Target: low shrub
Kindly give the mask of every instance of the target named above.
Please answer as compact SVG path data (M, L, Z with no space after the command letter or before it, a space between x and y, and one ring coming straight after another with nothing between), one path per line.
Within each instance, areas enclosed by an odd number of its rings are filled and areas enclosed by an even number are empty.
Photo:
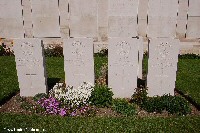
M110 107L112 104L112 99L113 93L110 88L109 88L106 86L101 86L97 85L93 88L95 89L93 90L89 99L89 101L90 101L92 105L94 105L98 107Z
M191 109L188 102L183 98L179 96L164 95L160 97L158 96L154 97L150 97L143 103L142 108L149 112L156 112L160 113L165 110L166 111L171 114L184 115L189 114L191 111Z
M131 98L131 101L141 106L143 105L143 104L147 99L147 89L145 88L136 88L134 93Z
M171 114L184 115L189 114L191 111L191 109L188 102L183 98L179 96L164 95L162 96L148 97L147 94L147 89L143 88L136 88L136 90L132 97L131 101L139 105L140 107L148 112L155 112L160 113L164 111L166 111Z
M130 103L125 99L114 99L113 102L112 109L116 111L116 112L126 116L131 116L135 115L135 109L136 111L134 104Z

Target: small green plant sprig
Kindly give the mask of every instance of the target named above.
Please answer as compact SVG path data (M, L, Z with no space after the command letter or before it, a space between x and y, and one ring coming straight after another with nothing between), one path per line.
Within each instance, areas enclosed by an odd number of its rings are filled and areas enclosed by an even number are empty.
M143 102L146 102L148 97L147 96L148 92L147 94L147 88L135 88L135 93L132 95L131 100L133 102L141 106L145 103Z
M89 99L89 100L91 104L96 106L99 107L109 107L113 104L112 103L113 98L112 100L113 92L112 93L111 88L109 88L106 86L101 86L97 85L93 88L95 89L93 90Z
M116 112L121 114L125 116L131 116L135 115L136 109L133 103L129 103L126 99L113 99L113 102L112 109L116 111Z

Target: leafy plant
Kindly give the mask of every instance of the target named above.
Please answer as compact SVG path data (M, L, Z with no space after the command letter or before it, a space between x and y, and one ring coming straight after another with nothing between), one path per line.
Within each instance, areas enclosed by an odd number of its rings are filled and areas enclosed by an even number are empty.
M147 88L135 88L135 91L131 98L131 101L141 106L143 105L143 104L147 99Z
M112 99L113 93L110 88L109 88L106 86L101 86L97 85L93 88L95 89L93 90L89 99L89 100L93 106L94 105L100 107L110 107L108 106L112 105Z
M135 113L135 106L127 101L126 99L114 99L113 102L113 106L112 104L113 111L114 109L117 113L121 113L122 115L129 116L133 116Z
M0 45L0 56L3 56L5 52L4 48L2 48L4 47Z
M147 111L150 112L156 112L160 113L165 110L166 111L171 114L185 115L190 113L191 111L191 109L188 102L183 98L179 96L164 95L160 97L158 96L154 97L150 97L145 101L141 107Z
M183 98L179 96L176 96L171 98L169 103L167 105L167 111L172 114L186 115L187 114L191 113L191 109L188 102Z
M37 94L33 97L34 101L38 101L42 98L47 98L49 96L47 94L43 93L39 93Z

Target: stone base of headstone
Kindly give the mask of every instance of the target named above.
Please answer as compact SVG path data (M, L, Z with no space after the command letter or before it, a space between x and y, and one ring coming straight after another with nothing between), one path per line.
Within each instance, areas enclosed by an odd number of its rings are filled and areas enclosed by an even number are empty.
M20 96L34 96L39 93L46 93L47 91L47 85L45 64L43 48L42 41L39 39L35 39L31 38L33 39L14 39L14 50L16 66L18 79L20 91Z
M138 46L139 46L141 42L139 39L135 38L111 38L109 39L108 52L108 86L111 87L114 94L114 98L130 98L131 96L134 92L137 87L137 80L138 60Z
M177 65L178 59L179 49L180 41L177 39L163 38L160 38L156 39L150 39L149 47L149 51L148 68L147 83L148 95L151 96L157 96L155 95L161 96L165 94L169 94L174 95L174 91L176 78Z

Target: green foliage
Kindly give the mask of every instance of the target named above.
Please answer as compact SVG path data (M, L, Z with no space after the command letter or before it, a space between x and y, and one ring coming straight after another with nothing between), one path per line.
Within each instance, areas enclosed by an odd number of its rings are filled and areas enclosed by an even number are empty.
M43 93L40 93L36 94L33 98L35 102L36 100L36 102L40 100L42 98L47 98L49 96L47 94Z
M147 89L145 88L136 88L134 93L131 98L131 101L139 105L143 105L143 104L147 99Z
M149 112L156 112L160 113L165 110L166 111L171 114L184 115L189 114L191 111L191 109L188 102L183 98L179 96L164 95L160 97L158 96L154 97L150 97L140 106L144 109Z
M2 48L4 47L0 45L0 56L3 56L5 52L4 48Z
M135 115L135 109L136 111L134 104L130 103L125 99L114 99L113 101L113 105L112 106L113 110L117 111L116 112L126 116L131 116Z
M174 96L176 97L171 97L171 99L169 99L169 103L167 103L167 111L172 114L186 115L187 114L191 113L191 109L188 102L183 98L178 96Z
M63 57L63 49L60 45L56 45L55 47L50 49L50 48L45 49L44 52L45 56L48 57Z
M200 59L200 55L198 54L199 55L195 54L183 54L185 55L180 55L178 56L180 60L181 59Z
M110 88L109 88L106 86L100 86L96 85L94 88L94 90L93 90L89 99L89 100L93 106L94 105L100 107L108 107L112 105L112 99L113 93Z
M101 50L99 51L101 52L95 53L95 56L103 57L107 57L108 55L108 49L106 48Z

